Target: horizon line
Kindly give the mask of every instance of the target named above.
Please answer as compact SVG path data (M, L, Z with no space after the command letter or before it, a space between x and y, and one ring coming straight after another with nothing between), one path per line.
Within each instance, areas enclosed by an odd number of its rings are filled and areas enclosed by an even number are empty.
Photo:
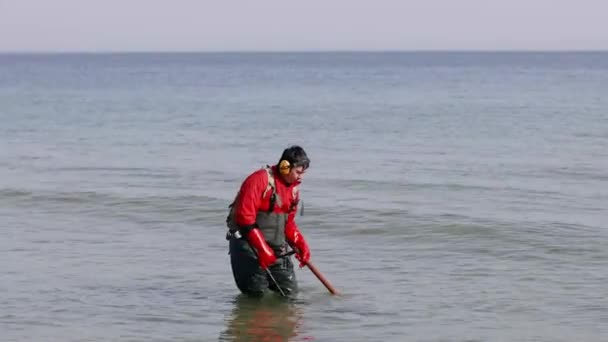
M273 49L250 50L181 50L85 50L0 50L0 55L38 54L42 55L59 54L279 54L334 53L604 53L608 52L608 48L604 49L316 49L272 50Z

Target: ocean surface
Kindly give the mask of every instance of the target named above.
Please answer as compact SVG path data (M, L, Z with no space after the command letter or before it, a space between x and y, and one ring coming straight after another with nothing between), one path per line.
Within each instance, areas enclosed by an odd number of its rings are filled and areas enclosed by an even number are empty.
M0 336L5 341L608 341L608 53L454 52L380 53L2 54L0 62ZM312 262L342 295L333 297L307 267L296 270L302 291L290 302L272 294L257 302L242 297L233 283L225 237L227 207L246 175L267 164L276 163L283 149L292 144L301 144L313 160L302 185L303 206L296 220L311 246Z

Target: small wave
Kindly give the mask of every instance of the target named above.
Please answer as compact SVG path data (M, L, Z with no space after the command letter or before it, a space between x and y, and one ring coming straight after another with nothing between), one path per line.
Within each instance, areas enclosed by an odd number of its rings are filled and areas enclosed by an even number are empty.
M72 172L80 174L94 173L103 175L112 174L116 174L122 176L135 176L141 178L163 179L166 178L174 178L179 177L174 169L168 169L152 170L148 168L130 167L109 167L105 166L101 167L81 166L72 166L70 167L58 167L49 169L49 171L58 172L66 172L70 173Z
M162 195L132 195L128 196L117 194L88 191L57 191L9 189L0 189L0 203L6 206L30 207L42 210L51 210L55 211L105 215L128 218L138 221L151 221L158 222L169 221L200 222L204 217L226 215L228 204L225 200L210 196L186 194Z
M102 167L78 166L76 167L59 167L52 169L55 171L73 171L77 172L86 171L105 171L126 172L149 172L149 168L126 167L108 167L106 166Z
M215 197L200 195L151 195L140 195L126 196L118 194L106 193L91 191L64 191L13 189L6 189L0 189L0 198L8 199L13 198L35 201L66 201L71 202L76 201L81 202L85 201L96 202L100 202L109 204L132 203L144 203L157 201L184 200L194 200L206 202L220 200L219 198Z
M514 186L506 186L501 183L496 183L495 185L451 182L412 182L392 180L374 179L351 179L347 180L341 179L328 179L318 182L321 186L334 188L345 189L356 191L377 192L385 194L388 193L396 193L406 191L412 192L429 190L438 191L445 191L450 193L471 191L476 192L486 192L490 193L498 191L508 193L518 194L522 193L534 195L545 196L549 195L558 197L564 195L562 192L535 189L530 187ZM518 174L518 176L531 176L526 174ZM367 192L365 199L370 195ZM353 195L349 199L353 201ZM608 176L599 175L603 178Z
M15 189L0 189L0 198L22 198L27 197L32 195L31 191Z
M577 167L576 169L570 168L566 168L550 169L544 171L548 173L561 176L565 176L569 178L573 178L581 180L591 180L608 181L608 175L602 170L592 168L588 167Z

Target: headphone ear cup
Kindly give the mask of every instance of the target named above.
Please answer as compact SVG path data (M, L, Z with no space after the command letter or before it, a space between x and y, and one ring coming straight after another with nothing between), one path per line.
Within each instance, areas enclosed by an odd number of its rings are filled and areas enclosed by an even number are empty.
M281 160L281 162L279 164L279 170L282 175L286 175L289 174L291 167L291 165L289 161L287 160Z

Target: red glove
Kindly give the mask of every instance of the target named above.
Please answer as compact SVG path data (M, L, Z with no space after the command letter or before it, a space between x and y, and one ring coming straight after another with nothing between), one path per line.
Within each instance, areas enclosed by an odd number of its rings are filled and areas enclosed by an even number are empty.
M290 244L296 251L296 257L300 262L300 267L304 266L309 262L310 258L310 251L307 243L303 236L300 232L296 226L288 226L285 231L285 235L287 240Z
M262 233L259 229L255 228L247 234L247 239L250 244L257 252L257 256L259 264L263 269L267 269L268 267L276 262L276 257L274 252L266 242L264 237Z

